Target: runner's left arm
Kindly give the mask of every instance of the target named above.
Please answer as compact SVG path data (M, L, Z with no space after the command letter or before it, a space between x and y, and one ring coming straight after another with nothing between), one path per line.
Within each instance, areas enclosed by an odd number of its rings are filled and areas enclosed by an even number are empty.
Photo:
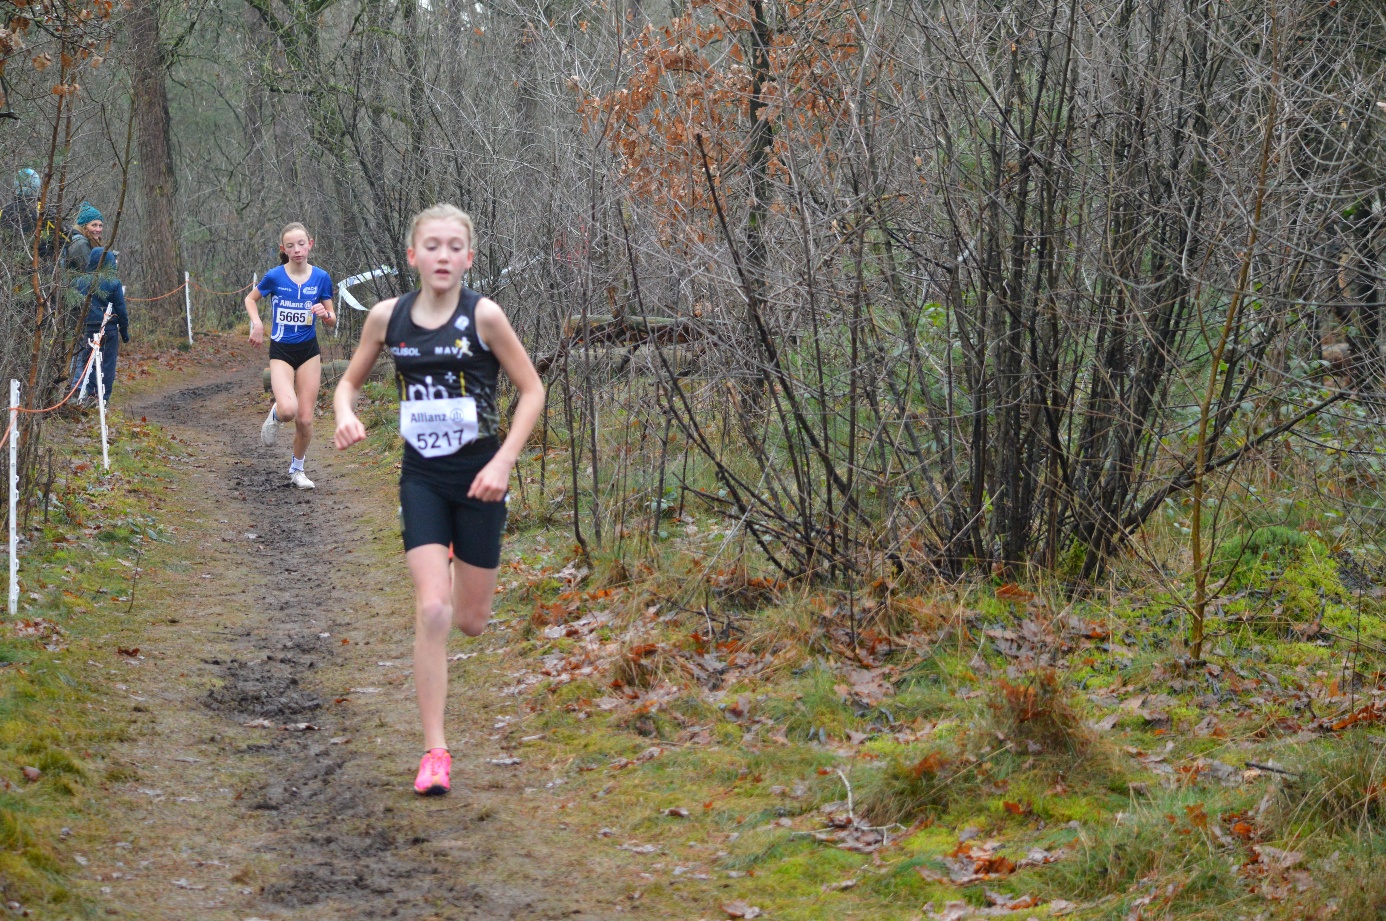
M323 320L324 324L329 327L336 327L337 319L332 299L329 297L315 304L312 309L313 314Z
M503 500L508 490L510 474L543 409L544 403L544 386L528 354L499 306L484 297L476 306L477 330L519 393L519 401L506 438L494 457L474 478L468 496L483 501L494 502Z

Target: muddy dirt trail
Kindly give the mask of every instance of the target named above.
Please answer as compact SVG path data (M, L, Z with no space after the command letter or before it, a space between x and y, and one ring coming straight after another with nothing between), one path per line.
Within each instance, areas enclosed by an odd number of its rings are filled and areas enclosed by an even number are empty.
M621 911L619 886L606 886L601 866L589 863L590 843L567 840L562 829L546 823L537 801L547 778L536 769L509 763L490 735L516 701L458 690L449 701L449 737L455 754L453 795L421 800L410 789L420 744L410 671L411 600L391 502L376 461L330 450L330 413L320 419L308 465L318 489L302 492L286 486L289 431L273 449L261 446L257 432L268 403L259 383L260 360L252 359L157 394L131 398L126 410L165 427L183 448L164 504L174 540L145 559L134 611L110 643L141 651L92 665L110 673L111 707L130 707L134 723L111 761L121 767L108 804L110 837L82 855L91 894L110 916L146 919L599 919ZM454 639L457 670L476 665L461 660L507 640L501 632L476 640Z

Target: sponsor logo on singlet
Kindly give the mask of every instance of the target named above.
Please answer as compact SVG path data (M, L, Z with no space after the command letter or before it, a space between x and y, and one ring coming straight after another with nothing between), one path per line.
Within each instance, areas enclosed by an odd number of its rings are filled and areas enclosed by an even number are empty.
M473 356L469 341L465 339L456 339L454 346L434 346L434 354L462 358L468 358Z
M396 357L417 357L421 354L418 348L401 345L399 346L390 347L391 354Z
M440 385L434 384L431 376L425 376L423 384L413 383L407 384L404 397L405 401L447 399L452 396L446 388ZM417 420L420 421L445 421L445 417L438 417L438 420Z

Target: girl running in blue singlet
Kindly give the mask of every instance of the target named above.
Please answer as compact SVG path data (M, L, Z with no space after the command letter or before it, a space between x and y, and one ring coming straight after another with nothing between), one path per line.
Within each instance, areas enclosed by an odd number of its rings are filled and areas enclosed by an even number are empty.
M395 362L400 399L400 430L405 442L400 485L404 543L416 601L414 672L426 750L413 788L422 795L440 795L450 790L450 758L443 730L448 668L446 644L453 625L472 637L480 634L488 621L495 589L509 475L542 410L544 387L524 348L498 304L462 286L462 277L475 258L472 219L452 205L437 205L416 215L409 231L407 257L421 277L421 289L374 305L364 325L359 346L335 392L335 446L342 450L366 437L366 429L353 410L360 390L381 350L388 348ZM498 371L504 370L520 395L505 441L499 441ZM449 566L449 544L455 549L455 564Z
M321 382L321 361L315 323L320 317L326 326L335 327L336 319L332 301L334 292L333 281L326 271L307 262L314 243L303 224L295 222L285 226L280 237L281 265L270 270L244 300L250 320L250 341L258 346L264 341L264 331L256 305L262 297L270 298L271 323L270 362L271 387L274 401L260 431L263 444L274 445L280 425L291 420L296 424L289 473L291 483L299 489L312 489L315 485L304 473L307 448L311 441L315 405Z

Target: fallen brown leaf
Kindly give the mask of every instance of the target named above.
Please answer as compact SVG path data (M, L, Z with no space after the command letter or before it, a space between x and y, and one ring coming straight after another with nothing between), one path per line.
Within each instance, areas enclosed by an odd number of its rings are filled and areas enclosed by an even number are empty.
M1002 600L1016 603L1025 604L1034 599L1037 595L1010 582L999 587L995 591L995 596Z
M1014 896L985 889L984 894L986 899L994 906L1008 910L1013 911L1036 907L1040 904L1040 899L1036 896L1031 894L1018 896Z

